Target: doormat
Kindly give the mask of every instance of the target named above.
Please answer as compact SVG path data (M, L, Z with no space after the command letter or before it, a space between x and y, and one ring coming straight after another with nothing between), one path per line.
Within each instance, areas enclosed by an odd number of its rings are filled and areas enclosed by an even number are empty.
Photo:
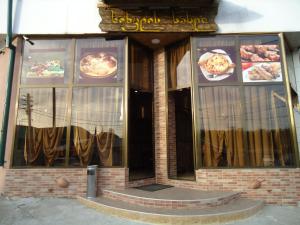
M151 185L147 185L136 187L134 188L145 191L154 192L160 190L169 188L174 187L170 185L154 184L149 184Z

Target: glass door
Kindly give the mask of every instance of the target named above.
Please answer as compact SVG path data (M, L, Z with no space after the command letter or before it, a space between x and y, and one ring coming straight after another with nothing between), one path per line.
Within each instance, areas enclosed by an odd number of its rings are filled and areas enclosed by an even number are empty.
M195 180L194 163L193 138L193 123L191 99L191 73L190 50L190 44L188 40L184 40L171 45L166 50L167 61L168 87L168 174L171 179Z
M153 124L153 51L131 40L128 47L129 57L129 98L128 131L128 155L129 177L130 180L135 180L155 177L154 164Z

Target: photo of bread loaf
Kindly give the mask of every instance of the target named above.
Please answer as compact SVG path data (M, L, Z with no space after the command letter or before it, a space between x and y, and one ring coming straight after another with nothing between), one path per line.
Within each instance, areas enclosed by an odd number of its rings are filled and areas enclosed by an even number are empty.
M227 78L232 75L235 69L236 65L236 64L232 62L232 60L230 56L227 52L222 49L213 49L208 51L207 51L199 57L198 64L201 71L204 77L209 81L218 81L223 80Z

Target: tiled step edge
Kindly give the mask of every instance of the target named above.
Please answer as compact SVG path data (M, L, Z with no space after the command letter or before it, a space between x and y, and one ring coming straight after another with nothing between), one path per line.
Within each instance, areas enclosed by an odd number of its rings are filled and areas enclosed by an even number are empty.
M212 224L229 222L247 218L254 215L262 209L265 204L261 201L257 201L257 204L247 208L225 212L217 213L213 214L191 215L177 215L163 214L144 212L134 210L130 210L122 208L111 206L78 196L77 200L88 207L92 208L98 211L103 213L108 214L122 218L149 223L160 224L170 224L174 225L181 224Z
M229 193L223 196L213 198L201 199L186 200L162 199L150 198L131 195L126 194L111 190L103 190L102 195L103 197L115 200L126 202L130 204L133 204L146 207L160 208L179 209L190 208L188 209L197 208L201 209L213 207L227 204L235 200L240 198L240 193Z

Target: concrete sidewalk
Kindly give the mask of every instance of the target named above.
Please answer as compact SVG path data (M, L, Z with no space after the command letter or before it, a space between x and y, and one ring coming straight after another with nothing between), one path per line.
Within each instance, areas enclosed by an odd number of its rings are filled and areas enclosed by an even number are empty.
M103 214L92 209L86 207L74 199L54 198L9 198L0 197L0 224L4 225L79 225L141 225L146 224L127 220ZM227 225L300 225L300 207L290 207L266 206L260 213L248 219L231 223L227 223Z

